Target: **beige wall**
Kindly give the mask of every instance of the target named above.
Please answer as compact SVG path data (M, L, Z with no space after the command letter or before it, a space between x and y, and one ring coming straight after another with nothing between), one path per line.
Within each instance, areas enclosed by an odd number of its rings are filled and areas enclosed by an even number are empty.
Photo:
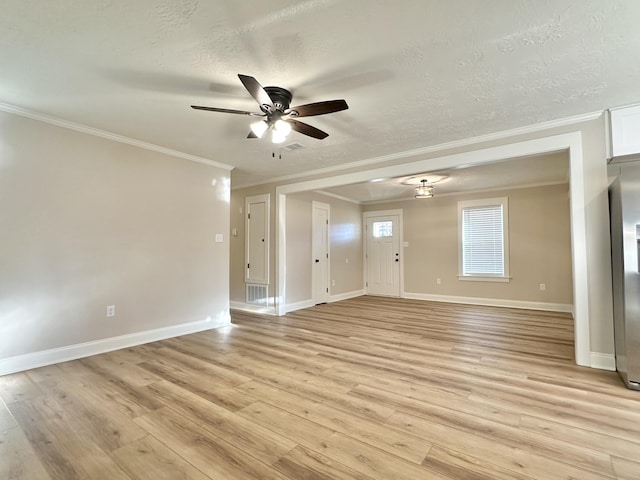
M363 268L363 240L362 211L361 206L348 202L329 198L323 201L331 204L330 246L331 250L331 280L336 283L329 288L332 295L350 294L364 289Z
M286 227L287 248L286 253L287 268L286 289L286 302L290 304L312 299L312 268L311 264L312 254L312 208L311 200L297 195L289 195L286 202L286 214L287 218Z
M227 170L180 159L10 114L0 113L0 330L0 359L102 339L228 316L229 218L229 174ZM116 317L106 318L106 305L116 305ZM215 233L224 233L224 243L215 243Z
M330 204L330 266L331 280L335 280L335 286L330 286L330 295L340 295L361 291L363 287L362 262L362 228L361 209L359 205L317 193L305 192L306 193L288 195L286 203L287 220L286 224L287 248L287 304L311 300L312 292L311 266L305 259L311 259L312 200ZM241 303L245 302L244 263L245 231L244 214L239 213L244 206L245 197L269 193L271 198L270 254L269 258L270 278L268 289L270 297L275 295L275 237L276 233L275 220L276 213L275 186L266 185L234 190L231 196L231 228L237 228L239 234L231 239L230 278L231 301Z
M288 194L286 202L287 219L286 224L287 246L287 277L286 281L287 305L312 299L312 266L310 261L312 254L312 202L316 200L330 205L329 247L330 257L330 297L363 290L363 264L362 225L361 206L318 193Z
M409 243L409 247L404 248L404 289L407 294L418 294L522 301L568 305L572 305L572 282L570 220L568 184L550 186L458 195L437 196L428 200L413 200L364 206L364 211L402 208L403 212L404 241ZM458 279L458 201L500 197L508 197L511 282L507 283L463 281ZM539 283L545 283L546 291L540 291ZM436 281L437 277L442 280L439 286Z
M236 237L231 237L230 248L230 268L229 275L230 301L242 303L246 301L245 278L245 237L246 217L245 198L252 196L266 194L270 195L269 236L269 277L268 294L272 299L275 294L275 276L276 272L275 255L275 229L276 207L275 186L266 185L232 190L231 197L230 229L236 228L238 233Z

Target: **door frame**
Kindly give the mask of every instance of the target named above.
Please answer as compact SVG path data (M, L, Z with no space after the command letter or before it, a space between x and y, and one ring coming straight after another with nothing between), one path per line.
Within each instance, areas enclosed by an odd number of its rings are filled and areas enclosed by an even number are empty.
M327 264L326 274L326 302L328 302L330 297L330 280L331 276L330 271L330 261L331 257L330 252L330 204L317 201L312 201L312 254L311 258L312 264L312 300L314 304L323 303L322 301L318 302L316 296L316 277L314 269L314 253L313 244L315 236L315 210L318 209L325 210L327 214L326 234L325 239L327 247L327 255L325 259Z
M598 352L591 352L590 329L592 321L603 302L599 302L594 306L590 306L589 271L589 262L586 220L588 204L593 203L592 192L597 189L586 172L583 150L583 132L578 125L574 131L559 134L552 128L599 119L603 113L599 111L592 114L572 118L570 122L540 124L534 128L513 130L483 137L478 137L460 142L468 151L449 153L455 145L450 144L413 150L351 163L332 169L324 169L305 173L309 175L332 172L334 175L312 180L307 180L276 186L276 315L286 315L286 199L288 194L306 191L314 191L329 187L369 181L379 178L413 175L418 172L465 166L479 165L531 155L564 151L569 155L569 170L572 240L572 266L573 270L575 362L579 365L598 367ZM395 159L402 159L407 163L375 168L375 164ZM527 133L534 133L540 136L526 140L510 139ZM334 174L338 168L356 168L357 172ZM498 145L481 148L482 141L500 141ZM421 155L428 157L420 160L411 160ZM587 166L593 166L592 160ZM604 271L601 265L598 271Z
M403 226L403 209L392 209L394 210L364 211L362 215L363 221L363 282L365 293L368 294L368 273L367 250L367 243L368 233L366 230L367 220L372 217L398 216L398 227L399 233L398 242L400 254L399 263L399 298L404 298L405 294L404 289L404 249Z

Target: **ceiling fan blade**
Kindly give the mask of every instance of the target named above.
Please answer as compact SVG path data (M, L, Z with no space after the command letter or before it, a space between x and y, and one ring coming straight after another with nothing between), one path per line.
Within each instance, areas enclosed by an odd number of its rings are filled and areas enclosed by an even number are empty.
M270 97L266 91L254 77L240 74L238 74L239 79L243 84L247 90L252 96L260 105L267 105L274 109L275 109L273 102Z
M216 112L227 113L247 115L254 116L264 116L264 113L258 113L246 111L237 110L220 108L211 107L199 106L192 105L191 108L199 110L213 111Z
M331 100L329 101L317 102L290 108L286 113L290 113L297 112L297 115L292 115L299 117L316 116L340 111L348 109L348 106L345 100Z
M296 131L305 135L310 136L317 139L325 139L329 134L325 132L305 123L292 119L288 119L287 122L291 125L292 129Z
M252 131L250 131L246 138L260 138Z

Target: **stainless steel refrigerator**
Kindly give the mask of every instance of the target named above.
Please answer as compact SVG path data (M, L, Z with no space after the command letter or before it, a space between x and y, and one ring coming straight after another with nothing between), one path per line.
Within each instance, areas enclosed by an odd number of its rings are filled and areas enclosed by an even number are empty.
M609 175L617 177L609 189L613 286L614 320L616 358L617 370L628 388L640 391L640 161L614 164L609 166Z

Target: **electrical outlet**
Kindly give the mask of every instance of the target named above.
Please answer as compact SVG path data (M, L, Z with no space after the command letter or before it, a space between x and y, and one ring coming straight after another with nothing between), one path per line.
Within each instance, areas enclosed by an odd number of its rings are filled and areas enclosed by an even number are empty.
M540 291L545 291L546 289L546 285L544 283L540 283L542 284L539 284L539 287Z
M441 285L441 279L439 278L436 279L436 284L439 285Z
M106 316L109 317L115 317L115 305L110 305L106 307Z

